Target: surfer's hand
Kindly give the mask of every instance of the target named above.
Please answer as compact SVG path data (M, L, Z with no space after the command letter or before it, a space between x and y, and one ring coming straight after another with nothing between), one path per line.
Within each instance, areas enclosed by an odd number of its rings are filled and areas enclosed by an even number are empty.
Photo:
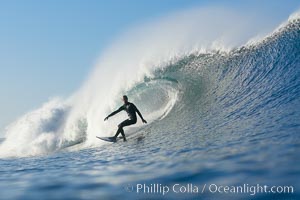
M107 116L104 120L104 121L108 120L108 118Z
M142 119L143 124L144 123L146 123L148 122L144 119Z

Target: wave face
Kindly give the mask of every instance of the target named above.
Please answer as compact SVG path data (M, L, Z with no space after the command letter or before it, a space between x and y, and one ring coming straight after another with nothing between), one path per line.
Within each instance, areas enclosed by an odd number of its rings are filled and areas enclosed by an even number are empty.
M299 153L300 111L299 112L300 99L300 19L295 19L290 21L288 25L266 38L258 44L245 47L226 53L192 54L164 68L155 71L155 79L164 80L170 80L176 85L177 95L177 100L172 109L164 119L156 122L151 127L151 132L157 134L157 145L166 143L177 149L187 145L191 148L206 148L209 143L215 146L239 144L239 152L255 152L261 156L277 157L272 150L279 148L282 154L286 155L285 159L293 159L297 154L287 153L292 148ZM146 96L140 104L150 104L154 99L147 100L149 95L157 97L158 93L154 91L145 89ZM259 151L264 148L265 154ZM269 145L277 146L271 148Z
M87 147L100 144L95 139L95 135L103 134L104 130L110 130L105 134L113 134L116 123L123 119L124 115L117 116L105 125L99 123L107 113L117 107L121 102L117 100L121 94L127 93L131 101L135 103L150 122L146 129L155 134L155 138L150 145L168 144L173 148L181 148L187 145L191 147L204 147L210 144L216 145L233 144L239 143L241 149L256 152L255 144L262 148L268 148L261 144L276 145L280 148L295 146L299 150L299 134L300 113L298 108L300 104L300 21L299 17L294 17L284 26L259 42L229 51L216 51L189 53L175 58L169 58L162 66L146 71L137 71L143 76L134 76L133 80L126 83L117 77L110 87L99 85L93 78L76 94L67 101L56 99L47 103L43 107L24 116L8 127L5 141L0 146L1 156L16 156L45 154L79 144ZM95 74L108 74L107 69L96 69ZM129 130L128 134L141 130L139 125ZM98 96L92 95L97 89L106 95ZM103 82L109 82L111 76L102 76ZM266 152L265 156L275 157L271 152ZM120 89L119 84L125 86Z
M289 148L294 145L299 149L300 113L299 109L300 101L300 19L291 20L289 24L258 44L245 47L226 53L215 53L195 55L190 55L162 70L157 70L155 74L156 78L170 79L177 81L179 90L176 104L166 118L153 125L152 132L160 132L165 131L165 137L159 137L166 142L171 138L176 138L175 144L180 146L182 142L197 146L208 141L217 145L240 142L258 145L263 144L285 146Z

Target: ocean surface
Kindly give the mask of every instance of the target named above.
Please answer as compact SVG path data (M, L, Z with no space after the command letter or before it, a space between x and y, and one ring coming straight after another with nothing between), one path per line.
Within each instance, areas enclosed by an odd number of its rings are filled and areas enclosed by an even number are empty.
M50 103L20 119L9 127L6 139L1 142L0 173L0 199L158 199L300 199L300 135L300 17L295 17L279 29L255 44L247 45L225 52L220 51L205 53L194 52L155 70L152 76L144 76L143 80L126 90L130 100L147 116L153 110L151 123L124 130L128 136L128 142L106 143L92 137L93 141L102 145L85 145L90 127L88 117L78 121L77 129L80 134L68 135L69 140L56 136L65 130L63 124L67 124L66 116L72 111L71 107L54 103ZM115 131L115 126L124 116L114 119L110 135ZM232 191L235 186L240 186L246 189L237 193ZM267 184L268 190L264 192L254 189ZM284 186L293 186L293 192L282 191ZM278 186L276 192L270 192L270 186ZM226 192L226 185L232 190ZM120 101L111 107L116 108ZM32 135L27 134L27 129Z

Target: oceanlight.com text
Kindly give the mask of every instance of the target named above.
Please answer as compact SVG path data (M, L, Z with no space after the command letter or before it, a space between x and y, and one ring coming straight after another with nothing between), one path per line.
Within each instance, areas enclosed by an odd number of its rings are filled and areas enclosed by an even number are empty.
M130 184L125 187L126 191L135 193L140 194L152 194L167 195L168 193L189 194L202 194L206 193L217 194L248 194L252 196L258 194L263 194L261 193L270 194L290 194L294 193L294 186L272 186L260 184L250 185L251 184L233 185L229 185L211 184L207 184L199 185L190 183L188 184L183 184L175 183L171 185L166 185L157 183L149 184L144 184L146 183L140 184L139 183L132 185Z

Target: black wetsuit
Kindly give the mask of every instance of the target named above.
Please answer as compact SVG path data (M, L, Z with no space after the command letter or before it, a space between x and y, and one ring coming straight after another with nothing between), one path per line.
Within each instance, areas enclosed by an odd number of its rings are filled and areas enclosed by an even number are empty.
M118 129L114 137L115 139L121 133L125 141L126 139L124 132L123 127L131 125L136 123L137 122L137 118L136 113L138 113L141 118L145 124L146 123L147 123L143 118L140 112L134 104L130 102L126 102L125 104L120 107L120 108L109 115L108 116L107 118L112 116L116 114L121 111L125 110L127 112L129 119L127 119L122 122L118 125Z
M129 118L130 119L127 119L118 125L119 128L122 127L131 125L136 123L137 122L137 118L136 114L137 110L136 106L132 103L128 102L127 103L120 107L117 111L119 112L123 110L125 110L126 111Z

